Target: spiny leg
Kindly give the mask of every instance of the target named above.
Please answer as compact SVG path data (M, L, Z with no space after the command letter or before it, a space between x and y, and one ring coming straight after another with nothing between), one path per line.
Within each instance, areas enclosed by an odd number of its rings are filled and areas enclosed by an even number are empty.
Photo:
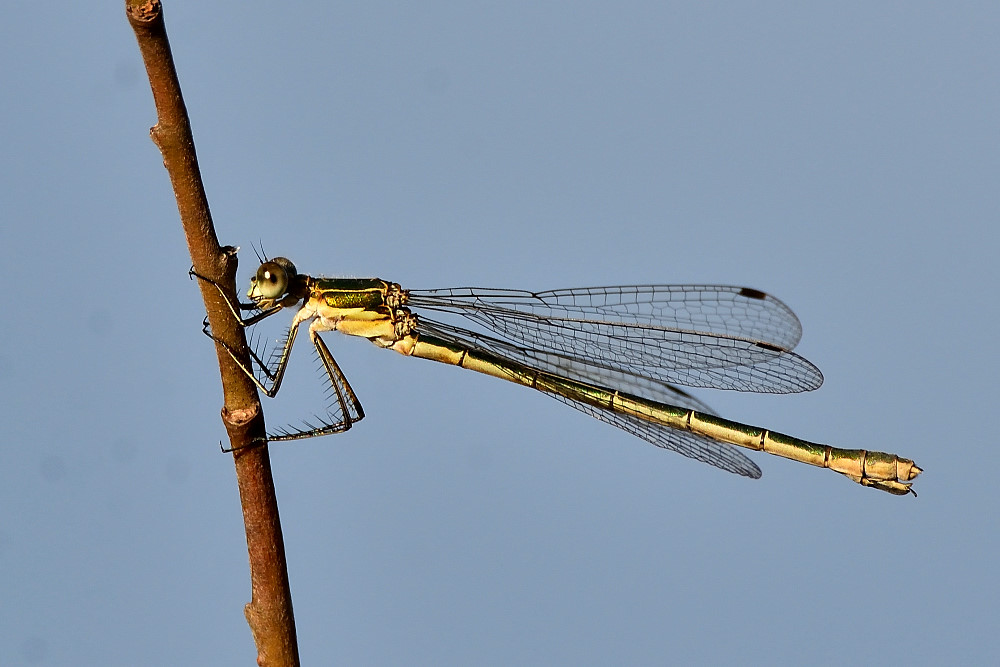
M307 423L305 429L293 430L289 428L277 433L267 435L270 441L283 441L316 437L346 431L356 422L364 417L363 408L354 391L331 353L319 335L311 327L310 335L329 382L328 396L331 400L328 410L328 418L318 426Z
M257 387L270 398L274 398L279 390L290 357L290 353L297 334L299 322L293 322L287 332L280 356L272 372L268 365L262 361L255 351L250 351L253 359L261 369L263 374L271 381L270 387L259 379L251 368L247 368L231 348L223 341L206 331L205 334L224 347L233 360L246 375L252 379Z

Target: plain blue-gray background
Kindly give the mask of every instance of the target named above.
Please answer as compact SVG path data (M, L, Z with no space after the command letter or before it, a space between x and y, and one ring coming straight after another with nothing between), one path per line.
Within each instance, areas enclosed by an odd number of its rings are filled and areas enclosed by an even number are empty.
M593 3L208 3L166 0L166 19L220 240L243 247L240 282L254 270L253 242L315 274L385 277L416 288L475 285L539 289L634 282L729 282L771 291L791 305L805 324L801 351L827 374L821 390L796 397L697 392L723 415L818 441L895 452L924 466L916 500L863 489L829 472L757 454L764 478L753 482L664 452L521 387L375 349L363 341L327 337L369 414L348 435L271 447L304 664L467 664L846 663L985 663L1000 661L996 407L1000 185L1000 7L995 3ZM0 256L5 289L0 318L0 665L252 665L256 653L241 611L250 594L242 522L231 458L219 453L221 397L215 351L199 330L203 313L166 172L148 134L156 113L123 3L5 3L0 11ZM311 380L312 362L304 346L292 360Z

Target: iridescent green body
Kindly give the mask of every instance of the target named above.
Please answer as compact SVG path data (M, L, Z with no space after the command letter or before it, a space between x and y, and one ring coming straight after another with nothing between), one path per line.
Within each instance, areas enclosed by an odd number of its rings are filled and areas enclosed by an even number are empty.
M390 284L377 278L364 279L348 278L309 278L307 282L310 292L310 299L321 300L328 308L349 309L360 308L370 310L376 310L385 305L385 298Z

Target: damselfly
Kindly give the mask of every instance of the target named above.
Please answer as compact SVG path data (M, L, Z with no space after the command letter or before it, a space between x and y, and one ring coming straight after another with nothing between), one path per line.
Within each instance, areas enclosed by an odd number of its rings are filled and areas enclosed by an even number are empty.
M294 440L345 431L364 416L360 402L319 333L336 330L406 355L450 364L528 386L654 444L736 474L759 479L760 468L732 445L765 452L839 472L857 483L899 495L913 492L910 483L922 470L911 461L885 452L836 448L721 418L677 385L755 392L786 393L814 390L822 384L822 374L812 363L791 351L802 335L798 319L784 303L766 293L746 287L699 285L639 285L542 291L472 288L409 290L381 279L317 278L299 274L291 261L280 257L262 262L251 281L248 303L228 304L241 326L250 326L287 308L299 307L282 342L266 363L256 352L248 369L232 350L226 349L268 397L278 393L299 326L309 320L309 335L330 382L330 414L319 423L268 434L269 441ZM451 314L492 333L488 334L431 319L410 309Z

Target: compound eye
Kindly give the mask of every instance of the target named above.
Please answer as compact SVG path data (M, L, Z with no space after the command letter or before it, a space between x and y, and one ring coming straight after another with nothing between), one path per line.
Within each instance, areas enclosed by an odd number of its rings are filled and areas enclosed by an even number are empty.
M277 299L283 296L288 288L288 276L284 268L276 262L271 261L261 264L252 280L251 291L254 291L262 297L268 299Z

